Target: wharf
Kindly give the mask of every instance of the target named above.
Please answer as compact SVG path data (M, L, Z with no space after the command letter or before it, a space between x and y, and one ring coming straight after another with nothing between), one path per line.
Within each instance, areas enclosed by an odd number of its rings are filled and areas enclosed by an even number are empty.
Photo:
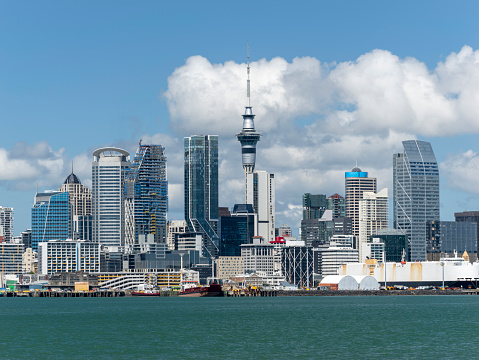
M123 297L127 295L125 291L119 291L100 291L84 292L80 291L76 292L72 291L35 291L13 292L7 292L3 295L6 297L63 297L74 298L82 297L80 298L91 297Z
M307 290L287 291L281 290L277 291L277 296L400 296L423 295L478 295L478 290L467 290Z
M230 290L224 291L224 296L229 297L276 297L278 293L278 291L271 290L249 289L232 289L234 290Z

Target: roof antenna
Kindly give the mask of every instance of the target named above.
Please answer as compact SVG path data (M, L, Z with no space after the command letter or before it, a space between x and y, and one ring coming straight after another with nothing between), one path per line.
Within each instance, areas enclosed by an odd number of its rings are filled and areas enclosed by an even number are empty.
M72 175L73 173L73 159L72 161Z
M251 107L250 98L250 66L249 45L249 41L247 44L247 91L248 107Z

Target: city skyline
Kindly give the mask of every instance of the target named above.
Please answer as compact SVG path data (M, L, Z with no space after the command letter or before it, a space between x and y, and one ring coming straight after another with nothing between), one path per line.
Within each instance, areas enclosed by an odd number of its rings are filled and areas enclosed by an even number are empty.
M285 223L297 230L301 216L302 193L342 194L342 177L356 164L378 180L378 188L392 188L392 154L401 151L402 141L417 138L431 142L439 164L441 179L441 220L453 220L454 211L477 210L478 195L475 182L479 160L476 138L479 130L476 124L479 68L477 64L479 41L475 35L477 27L472 4L449 7L439 1L433 10L425 4L406 3L379 7L370 14L364 6L350 2L347 7L331 4L313 4L288 8L280 4L273 6L278 23L270 19L271 4L258 4L250 19L267 22L273 32L252 28L240 32L230 24L241 22L243 12L238 5L208 13L194 4L184 15L191 23L185 32L164 15L179 10L175 5L160 6L148 2L142 7L118 4L112 14L109 6L99 4L96 13L76 5L6 5L0 24L1 31L12 35L2 41L0 63L0 114L3 126L0 149L0 206L15 208L14 236L30 227L30 212L37 184L40 190L57 189L68 174L73 159L76 175L91 189L91 154L96 149L107 146L123 148L133 154L139 140L164 146L168 162L170 208L168 220L183 219L183 178L182 138L195 133L219 134L219 205L231 207L244 198L244 179L238 142L235 136L241 127L245 104L246 42L251 43L251 105L254 109L257 130L264 136L257 149L256 168L276 174L276 225ZM305 19L290 29L282 26L287 19ZM313 21L319 14L329 14L321 21ZM209 26L208 16L220 21ZM223 33L216 31L221 24Z

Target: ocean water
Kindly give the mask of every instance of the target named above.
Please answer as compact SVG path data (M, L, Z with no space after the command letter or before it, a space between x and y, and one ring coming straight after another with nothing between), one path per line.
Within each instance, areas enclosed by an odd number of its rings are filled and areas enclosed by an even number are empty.
M2 359L220 359L289 359L294 358L313 359L466 359L479 358L479 296L354 296L348 297L212 298L0 298L0 354Z

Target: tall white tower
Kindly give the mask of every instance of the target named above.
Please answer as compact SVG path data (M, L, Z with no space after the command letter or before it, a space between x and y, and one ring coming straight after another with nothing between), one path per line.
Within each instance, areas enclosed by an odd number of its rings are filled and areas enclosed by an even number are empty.
M93 241L109 247L118 247L124 245L125 230L124 193L125 177L126 171L130 166L129 153L122 149L111 147L97 149L93 154L94 158L92 165L92 195L93 229Z

